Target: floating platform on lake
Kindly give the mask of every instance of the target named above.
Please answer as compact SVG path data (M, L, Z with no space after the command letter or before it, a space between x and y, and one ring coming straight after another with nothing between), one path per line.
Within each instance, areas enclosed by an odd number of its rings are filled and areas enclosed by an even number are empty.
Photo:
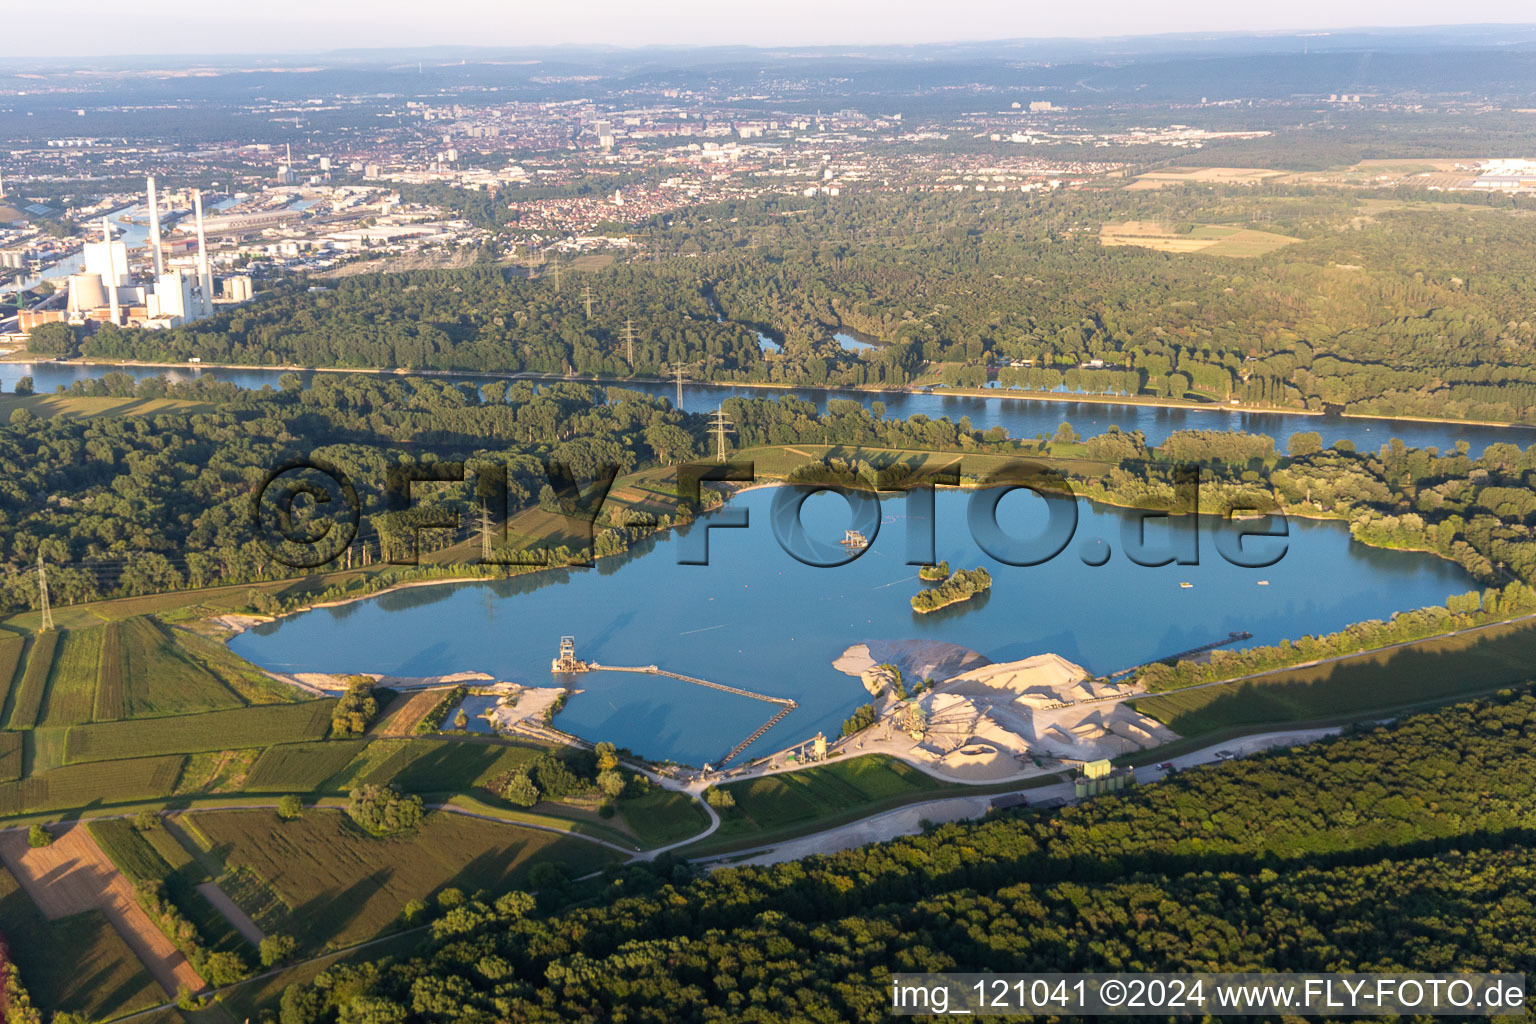
M574 648L574 637L564 635L561 639L559 656L552 660L552 673L559 674L579 673L589 671L590 667L587 662L577 659Z

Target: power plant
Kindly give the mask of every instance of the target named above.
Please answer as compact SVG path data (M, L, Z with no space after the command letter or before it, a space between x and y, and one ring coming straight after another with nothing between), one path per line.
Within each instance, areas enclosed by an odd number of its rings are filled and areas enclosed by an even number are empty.
M103 217L101 241L85 244L83 269L69 277L67 311L53 314L33 314L36 323L57 318L76 325L92 321L147 328L170 328L204 319L213 313L215 286L207 251L201 190L193 193L196 234L195 268L166 269L162 246L160 212L154 176L147 178L147 199L149 222L150 273L147 280L137 280L130 270L126 242L113 240L111 223ZM249 277L237 276L222 280L223 298L232 301L249 300L253 294ZM24 329L36 324L22 323Z

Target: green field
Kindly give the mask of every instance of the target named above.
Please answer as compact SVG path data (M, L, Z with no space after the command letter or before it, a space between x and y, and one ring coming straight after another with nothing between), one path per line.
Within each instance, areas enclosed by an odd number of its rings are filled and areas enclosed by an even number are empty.
M270 747L261 754L247 777L243 789L248 792L305 793L320 789L326 782L338 774L361 753L367 742L361 740L334 741L294 744L286 744Z
M146 881L164 882L172 873L172 867L129 820L117 818L93 820L87 826L90 835L114 865L133 882Z
M473 742L450 739L413 739L370 772L365 781L372 783L392 782L403 790L419 792L465 792L536 758L543 751L537 747Z
M209 669L178 636L173 637L169 629L151 617L141 616L120 622L124 688L123 704L126 717L192 714L241 706L245 701L217 674Z
M220 884L265 931L293 934L307 950L337 947L373 937L398 922L403 905L412 898L424 898L453 885L469 893L482 888L498 892L525 884L527 870L537 859L560 862L572 876L588 873L620 859L613 851L583 840L450 813L429 813L414 834L380 839L366 834L341 812L310 809L297 821L283 822L270 812L208 811L181 816L228 868L248 877L245 886L221 876ZM250 886L267 889L280 902L253 906Z
M118 622L110 622L103 626L98 678L93 719L97 721L112 721L126 717L125 666L123 661L121 640L122 624Z
M141 1010L165 1002L165 995L102 913L93 911L52 921L46 921L9 872L0 867L0 934L4 934L25 986L46 1017L55 1012L73 1012L93 1020Z
M9 732L0 732L0 782L11 782L21 778L23 773L24 753L24 734Z
M897 805L904 799L951 787L898 760L879 755L868 755L792 772L773 775L727 785L722 788L733 796L736 806L719 811L723 823L715 835L723 839L769 834L785 829L853 813L861 815L886 805Z
M708 816L695 800L683 793L652 786L643 796L619 799L617 809L625 824L646 847L662 846L683 840L704 830L709 824Z
M14 690L8 724L9 729L30 729L35 725L44 700L49 675L60 635L58 631L52 630L34 635L27 653L25 668L19 683Z
M69 765L12 782L0 783L0 817L71 809L90 808L128 802L161 799L171 793L185 760L181 754Z
M25 646L25 639L19 635L8 633L0 633L0 723L5 721L5 711L13 690L22 660Z
M272 744L322 739L328 733L334 700L324 699L298 704L253 706L186 716L138 719L121 722L74 726L69 730L65 755L68 762L93 761L171 753L191 753L268 746Z
M407 748L412 741L404 738L384 738L367 744L348 765L327 782L326 788L340 792L345 792L363 783L375 774L378 769L402 750Z
M70 629L62 632L53 660L46 693L37 727L61 727L90 722L94 714L102 637L102 628Z
M1411 705L1444 701L1529 680L1536 675L1536 625L1524 623L1489 627L1457 636L1436 638L1389 650L1373 652L1317 666L1272 672L1241 683L1171 691L1133 702L1136 709L1157 719L1185 737L1248 727L1326 721L1371 714Z

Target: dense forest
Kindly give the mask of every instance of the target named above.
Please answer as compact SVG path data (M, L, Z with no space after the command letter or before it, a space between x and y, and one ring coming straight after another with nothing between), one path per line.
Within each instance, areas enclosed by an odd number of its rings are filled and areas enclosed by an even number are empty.
M424 949L403 959L335 966L286 990L274 1018L284 1024L338 1021L456 1021L799 1022L887 1019L889 976L899 971L1536 971L1527 937L1536 926L1528 891L1536 876L1536 813L1527 781L1536 767L1536 698L1524 689L1282 752L1190 770L1153 786L1054 812L1013 811L847 852L766 868L723 868L702 876L683 864L610 870L605 898L566 908L485 892L440 914Z
M1137 395L1279 407L1536 422L1536 330L1529 317L1529 283L1536 275L1536 221L1519 211L1358 197L1325 188L1214 186L1136 192L1111 189L1064 194L863 192L837 198L788 197L707 206L671 213L635 229L647 255L591 273L556 276L496 265L347 279L314 288L279 285L255 303L167 333L104 328L85 338L40 337L41 351L154 361L438 369L622 376L660 374L679 361L704 379L898 388L924 382ZM1100 244L1101 226L1125 221L1258 228L1296 241L1267 254L1241 259ZM845 351L830 335L853 329L880 342L864 352ZM783 343L778 354L759 347L757 329ZM582 297L588 284L594 300L589 318Z

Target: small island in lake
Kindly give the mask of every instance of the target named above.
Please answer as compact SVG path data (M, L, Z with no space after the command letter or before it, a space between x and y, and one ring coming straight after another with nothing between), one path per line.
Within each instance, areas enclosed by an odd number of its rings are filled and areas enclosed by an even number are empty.
M966 601L990 589L992 585L992 577L983 567L972 570L959 570L936 587L919 593L911 598L912 609L919 613L929 613L950 605Z
M925 565L920 567L919 572L920 579L927 582L939 582L945 580L950 574L949 564L947 560L934 565Z

